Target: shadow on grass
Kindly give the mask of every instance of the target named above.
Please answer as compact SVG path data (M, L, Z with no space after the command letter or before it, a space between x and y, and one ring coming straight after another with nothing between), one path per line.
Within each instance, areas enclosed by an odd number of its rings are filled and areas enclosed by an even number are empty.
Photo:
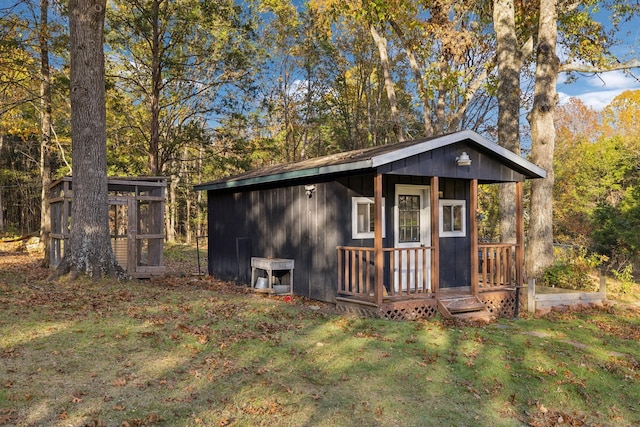
M638 349L633 337L619 330L640 330L637 312L624 313L595 310L474 327L439 321L397 322L337 316L298 297L292 302L250 294L234 285L209 279L173 278L163 281L44 283L0 283L0 370L0 418L6 425L106 425L172 425L408 426L447 425L503 426L568 424L633 425L640 422L633 386L638 379ZM584 342L586 347L578 347L570 342ZM612 349L625 355L612 356Z

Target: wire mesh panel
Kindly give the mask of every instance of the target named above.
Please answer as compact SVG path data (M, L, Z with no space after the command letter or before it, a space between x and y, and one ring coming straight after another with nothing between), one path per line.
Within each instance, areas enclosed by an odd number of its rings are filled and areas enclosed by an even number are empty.
M111 243L117 262L132 276L142 278L164 274L163 258L164 228L164 212L166 177L150 177L148 178L108 178L109 202L109 220ZM64 256L64 246L70 235L72 196L72 177L65 177L55 182L50 186L51 232L50 238L51 252L51 267L57 267Z

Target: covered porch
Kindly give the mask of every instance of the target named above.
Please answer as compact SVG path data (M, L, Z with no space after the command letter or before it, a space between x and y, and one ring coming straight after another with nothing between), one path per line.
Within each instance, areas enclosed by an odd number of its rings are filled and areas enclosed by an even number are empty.
M468 263L470 275L461 282L453 283L442 280L442 267L451 268L452 262L441 262L441 234L439 200L442 193L439 189L440 177L430 177L429 206L430 244L413 247L385 244L383 237L383 195L385 174L377 173L374 179L373 247L355 246L337 246L337 288L336 306L338 310L356 312L365 315L402 320L431 317L439 312L447 317L448 310L444 306L452 300L480 301L492 316L514 316L522 304L518 289L524 285L524 232L523 181L515 182L515 220L516 242L480 243L477 216L479 179L467 179L469 199L467 215L467 226L468 252L456 254L455 263Z

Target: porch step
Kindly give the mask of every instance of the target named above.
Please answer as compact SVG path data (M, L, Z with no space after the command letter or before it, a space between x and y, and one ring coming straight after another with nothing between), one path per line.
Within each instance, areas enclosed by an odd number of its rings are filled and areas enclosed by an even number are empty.
M443 317L448 319L453 318L462 320L479 321L489 322L492 318L491 314L487 309L484 303L476 296L468 296L445 297L438 299L438 310Z

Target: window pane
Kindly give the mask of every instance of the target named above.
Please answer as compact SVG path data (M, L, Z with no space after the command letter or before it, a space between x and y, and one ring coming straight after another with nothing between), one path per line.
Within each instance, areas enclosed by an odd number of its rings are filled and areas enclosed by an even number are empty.
M369 232L368 225L369 227L369 204L363 203L358 203L357 208L357 229L359 233Z
M450 205L443 205L442 215L443 231L448 232L448 231L452 231L452 208L454 208Z
M399 217L399 228L398 233L400 242L420 242L420 196L414 195L399 195L398 199Z
M453 231L462 231L462 206L458 205L454 205L456 206L452 206L453 210Z
M465 236L466 232L465 231L466 227L465 222L466 221L465 214L465 200L440 200L439 204L440 206L440 229L445 237L460 237Z
M411 210L415 211L419 210L419 197L417 196L412 196L410 202L411 200Z
M366 239L373 238L375 227L375 204L372 198L366 197L352 197L351 206L351 232L353 239ZM384 197L382 200L382 210L383 208L381 227L382 235L383 239L385 236Z
M369 205L368 203L369 211L369 232L374 232L375 212L375 205L374 203L370 203Z

